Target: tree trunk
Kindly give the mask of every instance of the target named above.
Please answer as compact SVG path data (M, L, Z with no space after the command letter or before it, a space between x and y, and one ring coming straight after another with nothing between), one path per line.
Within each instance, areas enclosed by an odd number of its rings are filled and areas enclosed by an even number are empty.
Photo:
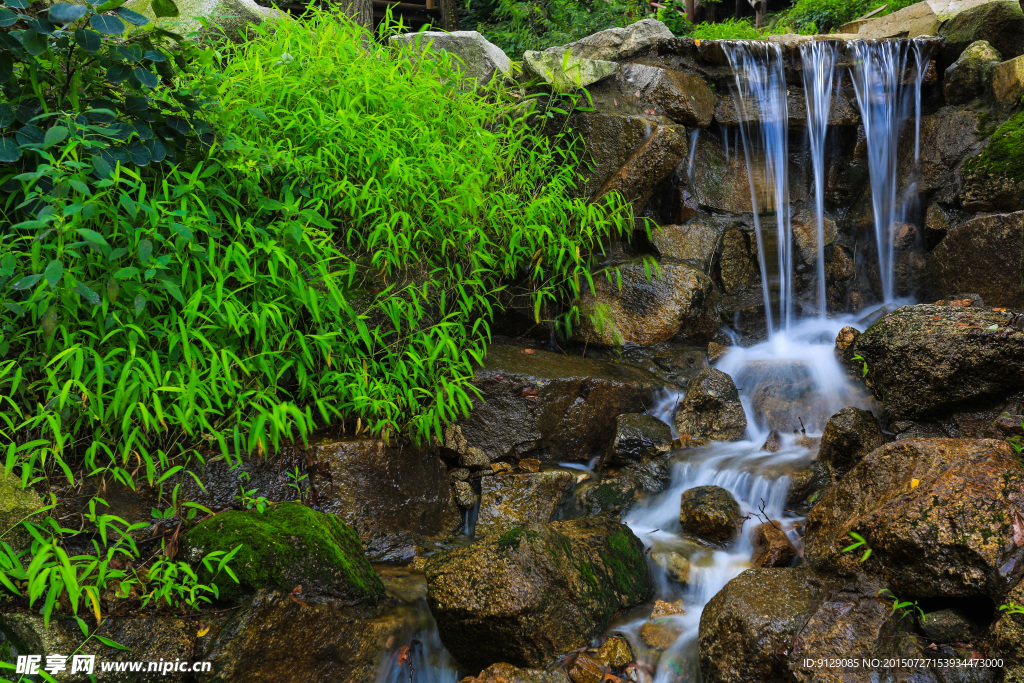
M346 0L341 3L343 12L358 24L372 31L374 27L373 7L372 0Z
M691 23L695 23L696 15L696 0L687 0L686 9L687 20Z
M447 31L459 31L459 22L457 10L457 4L456 0L440 0L439 2L441 13L441 28Z

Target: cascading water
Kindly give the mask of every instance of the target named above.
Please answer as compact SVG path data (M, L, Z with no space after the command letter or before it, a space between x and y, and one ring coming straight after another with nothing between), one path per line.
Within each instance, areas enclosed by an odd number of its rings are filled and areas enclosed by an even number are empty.
M769 337L776 331L772 307L772 295L766 258L767 241L762 231L762 212L774 211L777 234L779 286L779 329L788 328L793 319L793 272L788 170L788 99L782 48L774 43L739 41L723 41L723 48L734 73L735 81L732 91L740 124L741 140L747 164L764 296L765 308ZM758 159L763 159L763 181L754 171Z
M829 41L809 41L799 45L803 67L802 71L807 113L807 128L814 180L814 191L817 237L817 244L824 244L825 144L834 83L837 46ZM827 314L825 268L825 249L818 248L816 266L818 314L820 318L825 318Z
M915 125L914 159L918 161L921 99L921 86L925 75L924 41L854 41L849 48L855 61L851 74L866 137L876 246L881 280L883 300L888 303L895 299L894 274L895 239L893 234L896 223L904 219L905 203L898 198L899 139L903 124L912 117ZM912 68L912 77L907 78L907 71Z

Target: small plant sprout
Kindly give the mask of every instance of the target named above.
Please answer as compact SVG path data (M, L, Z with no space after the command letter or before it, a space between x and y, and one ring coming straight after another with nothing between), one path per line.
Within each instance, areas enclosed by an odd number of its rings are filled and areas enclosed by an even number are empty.
M890 598L893 600L892 609L893 614L899 613L901 617L912 616L916 610L923 624L926 620L926 616L923 610L919 605L917 601L901 601L887 588L879 591L876 596Z
M1019 614L1024 614L1024 606L1019 605L1013 602L1008 602L1007 604L1001 605L999 609L1004 612L1008 615Z
M865 359L859 354L855 354L857 355L852 356L852 360L861 361L862 365L862 377L866 377L868 373L868 365Z
M860 559L861 563L867 560L873 552L871 548L867 546L866 540L859 534L851 531L847 534L856 542L842 549L842 552L851 552L863 546L865 549Z

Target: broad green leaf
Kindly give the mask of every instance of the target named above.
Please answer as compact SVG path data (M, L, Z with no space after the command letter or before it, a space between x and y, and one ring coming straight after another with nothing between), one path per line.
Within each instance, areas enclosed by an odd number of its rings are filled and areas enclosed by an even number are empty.
M7 27L15 24L18 20L17 15L9 9L0 7L0 27Z
M123 280L132 278L138 276L141 270L135 267L124 267L114 273L114 278L118 280Z
M54 126L46 131L43 144L43 148L48 148L63 141L67 138L69 133L67 128L63 126Z
M12 288L16 290L21 290L28 289L36 285L42 278L42 274L34 274L21 279L12 285Z
M18 32L18 36L23 46L28 53L33 56L38 56L45 52L48 48L47 37L32 29L29 29Z
M137 26L143 26L149 23L149 19L143 15L123 7L119 7L114 11L118 16L130 23Z
M0 129L6 128L16 121L16 119L14 111L7 102L0 102Z
M52 23L59 24L67 24L82 18L87 13L88 9L85 5L81 5L65 3L58 3L51 6L47 16Z
M151 256L153 248L153 244L151 240L147 239L143 239L139 244L138 251L138 257L140 261L144 263L148 262Z
M75 40L79 47L87 52L92 53L98 52L102 44L102 39L99 33L89 29L81 28L75 30Z
M110 35L120 35L124 33L126 29L124 22L118 17L102 14L97 14L90 17L90 24L94 29L100 33Z
M96 11L101 12L108 12L116 9L124 5L128 0L107 0L96 7Z
M20 147L13 138L8 137L0 138L0 162L7 163L12 163L17 161L21 157L22 151Z
M85 300L94 305L99 305L101 300L99 295L94 291L83 283L79 282L76 286L76 290Z
M76 231L83 239L92 243L104 246L109 246L107 242L103 236L97 232L93 230L85 228L81 228Z
M166 17L175 17L179 16L179 10L176 4L171 0L153 0L152 7L155 16L159 18Z
M48 284L51 288L55 287L60 280L63 274L63 265L59 260L54 259L49 262L45 270L44 274Z
M106 76L108 81L112 83L121 83L127 79L131 72L131 67L122 63L114 63L107 70Z
M12 56L6 52L0 52L0 84L5 83L13 74L14 61ZM0 35L16 43L18 42L13 40L6 34L0 33ZM3 47L1 43L0 47Z
M149 50L144 53L144 58L150 61L155 62L162 62L166 61L167 57L163 53L156 50Z
M159 82L157 75L143 67L135 67L132 72L139 81L142 84L150 88L156 88Z

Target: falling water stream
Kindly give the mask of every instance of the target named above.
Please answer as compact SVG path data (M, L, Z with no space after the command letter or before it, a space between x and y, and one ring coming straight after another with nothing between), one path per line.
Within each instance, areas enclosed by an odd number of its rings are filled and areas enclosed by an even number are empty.
M666 618L679 632L673 644L661 654L646 645L640 633L650 614L649 604L619 618L609 629L629 638L637 660L651 666L637 669L643 683L675 683L701 681L697 639L701 612L718 590L751 565L751 530L767 518L779 522L802 552L795 526L802 518L787 507L793 473L814 460L814 441L828 417L846 405L872 409L871 399L850 381L833 352L836 333L847 324L862 328L876 310L827 318L825 311L823 227L826 128L837 75L837 46L833 42L813 41L801 47L818 237L816 315L800 318L795 313L793 243L790 224L788 99L782 49L776 44L761 42L727 42L722 44L736 77L733 92L740 124L740 140L747 163L769 335L768 340L750 347L732 346L716 366L735 379L749 425L743 440L677 451L668 488L637 503L623 519L648 548L658 598L671 602L681 600L686 614ZM884 284L884 306L893 299L891 224L901 216L896 187L897 146L901 128L912 112L919 114L923 56L920 44L906 41L854 42L846 47L856 59L851 71L867 137L870 178L879 260ZM681 494L688 489L704 485L720 486L733 494L747 518L737 541L719 549L702 545L682 535L679 522ZM377 683L448 683L457 680L455 666L440 643L434 623L421 597L412 604L420 627L411 654L419 668L412 672L398 663L402 650L391 648L383 661ZM689 583L672 583L654 559L669 552L676 552L690 562ZM767 395L793 405L789 424L770 423L754 399ZM778 243L777 254L765 249L760 216L774 214ZM668 393L652 413L671 424L678 395ZM778 260L778 292L770 292L768 258ZM763 449L773 427L782 432L775 452ZM773 314L773 302L778 297L778 319ZM690 156L687 174L697 162ZM903 78L910 67L913 78Z

